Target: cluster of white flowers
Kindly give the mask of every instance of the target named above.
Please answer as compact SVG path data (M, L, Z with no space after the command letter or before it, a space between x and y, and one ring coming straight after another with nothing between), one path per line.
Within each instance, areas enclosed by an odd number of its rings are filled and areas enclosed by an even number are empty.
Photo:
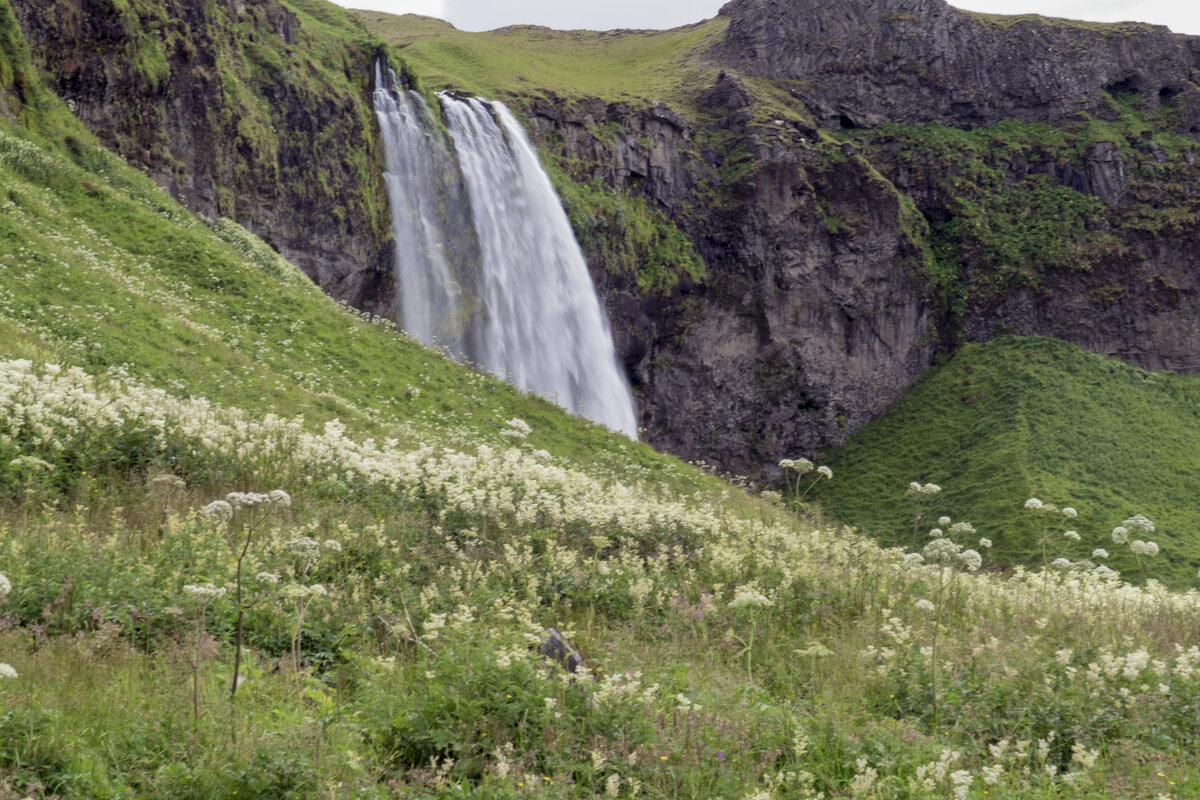
M217 587L210 583L200 585L190 584L183 586L183 592L201 601L207 602L225 595L228 590L224 587Z
M1155 542L1151 541L1134 540L1130 545L1131 550L1136 554L1141 556L1152 557L1157 556L1160 551L1159 547Z
M802 457L797 459L784 459L780 461L778 465L782 470L795 472L797 476L805 475L813 470L814 464L809 460Z
M1155 542L1138 539L1130 542L1129 538L1132 531L1140 531L1146 533L1153 533L1155 529L1154 523L1143 515L1139 514L1125 520L1121 525L1114 528L1112 532L1112 539L1115 544L1129 544L1132 551L1138 556L1153 557L1159 554L1160 548Z
M507 421L505 428L501 430L500 434L517 439L524 439L528 437L533 430L525 421L518 418L512 418Z
M832 480L833 475L831 469L827 466L821 466L817 468L817 473L828 480Z
M232 518L234 510L233 506L228 502L224 500L215 500L201 508L201 514L214 518L221 522L229 521Z
M279 591L280 596L287 600L297 600L306 599L312 597L325 597L328 593L326 587L322 584L305 585L298 583L290 583L283 586Z
M0 679L15 679L19 677L17 671L10 665L6 663L0 663Z
M290 495L281 488L267 493L245 492L234 492L227 494L225 501L235 510L243 508L251 508L261 506L268 506L289 507L291 503Z
M946 563L957 559L962 548L952 540L941 536L939 530L939 535L926 545L922 551L922 556L928 561L936 563Z
M980 553L973 549L966 549L961 552L958 557L960 562L965 569L973 572L979 570L982 565L982 557Z
M284 547L289 551L300 558L315 556L320 551L320 545L316 540L306 536L300 536L289 540L284 543Z
M763 594L755 586L739 586L735 591L734 599L729 603L729 607L734 609L753 608L764 608L772 606L773 602Z
M923 485L914 481L909 484L907 491L908 495L921 497L936 495L941 491L941 487L937 484L927 483Z

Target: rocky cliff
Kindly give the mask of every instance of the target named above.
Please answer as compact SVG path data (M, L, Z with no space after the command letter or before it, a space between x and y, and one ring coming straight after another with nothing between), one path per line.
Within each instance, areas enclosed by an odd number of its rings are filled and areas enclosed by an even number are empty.
M1140 24L1088 25L1035 16L1003 17L963 12L940 0L734 0L720 10L731 22L715 58L746 74L780 80L826 124L841 127L872 127L889 122L987 125L1006 119L1061 122L1081 113L1116 118L1108 93L1135 92L1151 111L1166 106L1179 109L1178 129L1200 133L1200 92L1192 81L1200 58L1200 39L1173 34L1165 27Z
M936 352L927 283L920 271L920 243L912 234L903 198L863 158L821 141L817 131L803 124L750 125L743 117L750 99L726 76L706 96L705 121L694 126L662 106L636 111L623 104L534 102L529 108L532 129L564 163L610 186L647 195L690 233L708 269L702 280L684 280L665 292L645 291L629 279L600 270L597 279L613 318L616 343L632 375L647 440L665 449L727 469L753 473L782 453L834 443L891 405ZM604 260L586 231L581 240L602 267Z
M389 230L369 90L371 57L382 48L347 14L330 4L308 0L205 0L10 0L36 65L46 72L51 87L105 144L145 171L189 208L208 217L232 217L273 245L325 289L369 309L386 306L390 289Z
M770 475L777 458L829 448L896 401L939 353L1001 334L1050 335L1153 369L1200 371L1200 268L1196 71L1200 40L1146 25L1091 25L1039 18L997 18L968 14L931 0L852 2L738 0L721 9L729 28L707 57L720 72L682 116L658 105L633 110L625 102L525 103L533 129L574 176L648 198L691 236L707 266L706 278L651 296L599 269L621 348L635 377L647 439L659 447L730 470Z

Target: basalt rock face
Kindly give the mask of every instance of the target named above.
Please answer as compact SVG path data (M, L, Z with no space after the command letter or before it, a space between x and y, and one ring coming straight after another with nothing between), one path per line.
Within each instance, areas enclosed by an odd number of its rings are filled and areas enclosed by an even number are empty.
M743 113L751 101L737 80L724 75L706 96L708 122L694 126L661 107L636 111L623 104L581 101L564 107L536 101L527 108L534 133L561 159L590 165L590 176L619 191L643 193L665 208L693 238L708 268L704 282L683 283L667 295L646 294L628 281L596 268L597 282L612 318L616 345L632 375L645 439L659 448L741 474L771 474L780 455L832 446L890 405L930 362L935 352L933 307L900 196L862 157L822 146L816 130L799 122L754 126ZM600 253L589 253L592 264L602 264Z
M720 9L731 21L717 57L727 65L751 75L797 82L790 89L827 124L840 127L871 127L887 122L987 125L1005 118L1057 122L1081 113L1104 116L1114 113L1105 92L1134 92L1152 109L1164 104L1180 108L1179 130L1200 134L1200 93L1195 84L1200 58L1200 38L1173 34L1165 27L1131 23L1118 26L1083 26L1037 17L997 17L966 13L938 0L735 0Z
M997 20L962 13L937 0L736 0L721 11L732 20L713 57L724 69L712 85L697 89L698 111L684 118L662 107L638 110L601 101L531 102L525 106L537 139L559 159L612 189L648 197L690 235L708 266L706 279L651 296L603 269L603 253L588 253L613 321L616 342L633 376L646 440L663 449L727 470L772 478L777 459L829 449L895 402L939 353L1006 333L1055 336L1147 368L1200 372L1200 164L1197 40L1148 25L1082 26L1038 18ZM770 120L747 75L789 89L797 115Z
M231 0L227 2L78 0L11 0L36 65L48 75L50 86L106 145L146 172L185 206L206 217L232 217L268 242L329 292L374 311L390 303L387 209L379 171L368 85L371 56L369 38L348 23L346 41L316 40L306 29L304 13L272 0Z

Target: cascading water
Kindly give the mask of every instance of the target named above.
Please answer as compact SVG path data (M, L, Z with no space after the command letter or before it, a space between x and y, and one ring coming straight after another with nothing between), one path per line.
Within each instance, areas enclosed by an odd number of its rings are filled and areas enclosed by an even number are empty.
M502 104L440 95L453 146L453 156L417 94L387 89L377 66L376 112L380 122L387 159L387 184L395 233L400 325L424 343L443 345L522 388L551 398L566 409L636 438L636 421L629 387L615 357L611 336L583 258L561 204L521 127Z

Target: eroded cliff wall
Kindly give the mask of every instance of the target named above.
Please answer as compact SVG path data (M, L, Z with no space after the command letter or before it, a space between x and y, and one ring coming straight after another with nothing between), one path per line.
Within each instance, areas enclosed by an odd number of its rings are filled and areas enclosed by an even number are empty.
M691 236L707 267L704 277L655 294L598 269L621 349L634 376L647 440L663 448L732 471L771 475L774 460L829 448L896 401L920 372L959 344L1009 333L1053 336L1154 369L1200 371L1200 232L1196 66L1200 40L1145 25L1091 26L1037 18L987 18L927 0L825 3L820 0L738 0L721 11L732 18L723 41L709 56L723 69L714 84L696 89L696 107L682 114L661 106L635 111L622 102L526 103L531 124L545 146L573 176L647 198ZM784 106L760 90L764 79L791 98Z
M46 73L51 87L106 145L145 171L187 207L208 217L232 217L267 241L330 293L376 311L390 302L389 225L369 90L371 57L382 47L342 10L323 2L256 0L11 0L34 63Z

